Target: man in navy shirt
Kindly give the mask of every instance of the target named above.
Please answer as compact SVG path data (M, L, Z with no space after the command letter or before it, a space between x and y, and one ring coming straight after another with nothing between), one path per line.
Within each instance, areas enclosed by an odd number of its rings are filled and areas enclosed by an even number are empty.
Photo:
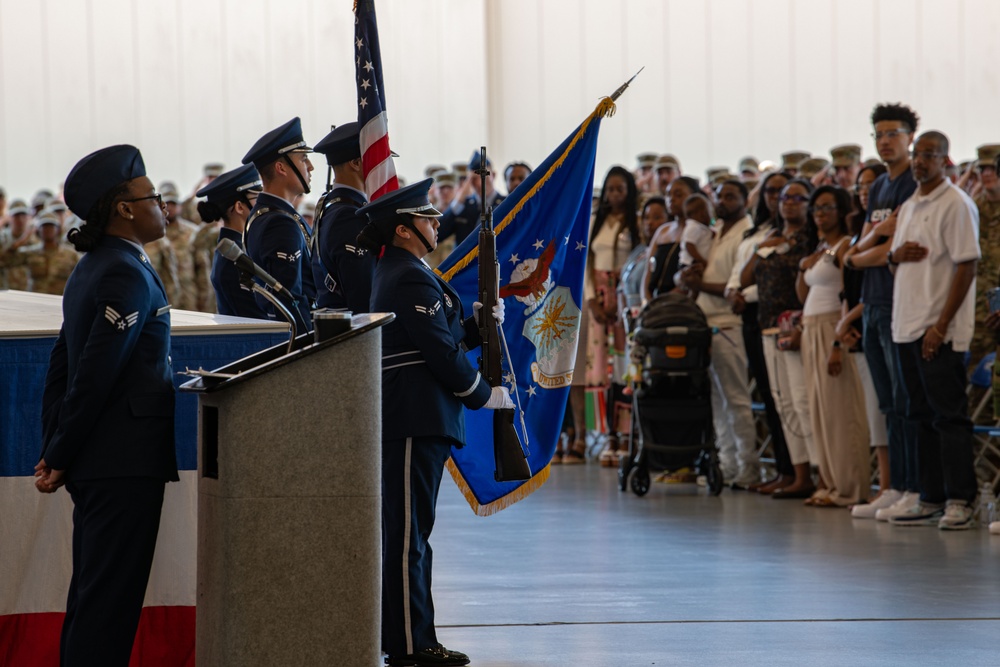
M882 489L878 499L854 514L860 518L874 518L885 521L904 513L919 503L919 481L917 467L917 434L905 421L906 395L901 384L896 346L892 339L893 276L886 263L895 227L897 210L918 188L911 169L909 148L913 141L919 118L911 108L898 104L884 104L876 107L872 113L873 135L880 158L888 168L888 172L878 177L869 191L869 205L861 239L849 252L845 260L848 267L865 269L862 287L863 317L863 345L882 413L887 417L891 489Z

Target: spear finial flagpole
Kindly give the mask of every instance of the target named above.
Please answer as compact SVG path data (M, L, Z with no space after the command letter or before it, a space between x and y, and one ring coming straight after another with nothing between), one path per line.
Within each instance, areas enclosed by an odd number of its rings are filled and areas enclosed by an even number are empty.
M640 70L624 83L609 96L602 99L598 106L597 113L601 116L608 118L614 115L616 108L615 101L622 95L632 82L644 68L644 65Z

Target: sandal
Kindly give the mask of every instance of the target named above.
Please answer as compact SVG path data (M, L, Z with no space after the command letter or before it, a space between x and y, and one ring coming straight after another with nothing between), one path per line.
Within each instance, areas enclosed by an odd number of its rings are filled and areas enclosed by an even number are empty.
M582 464L586 463L586 442L578 440L568 449L562 458L561 464L565 465Z

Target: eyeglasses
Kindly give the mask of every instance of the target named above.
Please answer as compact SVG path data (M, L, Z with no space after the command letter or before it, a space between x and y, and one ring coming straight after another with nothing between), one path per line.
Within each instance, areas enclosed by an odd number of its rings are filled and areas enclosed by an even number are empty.
M865 192L869 191L871 187L871 184L857 184L852 188L854 192L859 194Z
M782 195L779 199L780 202L785 202L804 203L808 201L809 197L802 195Z
M158 193L154 193L153 195L131 199L120 200L129 203L147 200L154 199L156 200L158 205L162 207L164 203L162 194Z
M874 132L869 135L877 142L883 138L894 139L901 135L907 135L911 133L907 128L901 128L879 132Z
M833 213L837 211L837 205L823 205L821 206L815 206L811 207L811 211L815 213L820 213L818 212L827 213Z
M926 151L912 151L910 154L912 159L931 160L938 157L943 157L943 154L939 153L932 152Z

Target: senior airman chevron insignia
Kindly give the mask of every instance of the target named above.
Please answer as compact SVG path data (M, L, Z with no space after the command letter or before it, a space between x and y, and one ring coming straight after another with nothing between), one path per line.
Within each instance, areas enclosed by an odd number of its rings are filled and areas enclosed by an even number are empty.
M298 250L293 253L287 253L279 251L275 253L279 259L285 260L289 262L295 262L301 257L302 251Z
M106 306L105 317L118 331L123 331L136 323L138 318L138 311L122 316L114 309L110 306Z
M415 305L416 311L427 315L432 318L441 308L441 301L437 301L433 306L429 307Z
M357 255L358 256L363 256L367 254L367 249L359 247L353 245L345 244L345 248L347 251Z

